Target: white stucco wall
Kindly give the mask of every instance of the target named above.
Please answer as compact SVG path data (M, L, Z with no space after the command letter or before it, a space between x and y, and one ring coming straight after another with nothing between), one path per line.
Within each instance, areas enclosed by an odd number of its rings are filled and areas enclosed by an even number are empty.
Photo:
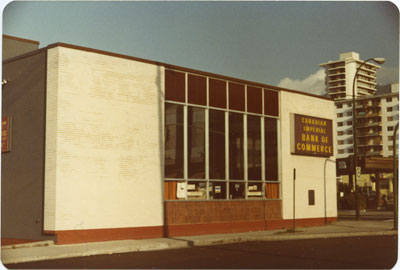
M316 117L330 119L335 123L335 115L334 102L332 101L289 92L281 91L280 95L281 105L281 161L282 198L283 204L283 219L293 219L293 169L296 168L295 209L295 214L296 218L322 218L325 216L324 205L324 165L326 158L322 157L314 157L308 156L292 155L290 147L291 136L290 132L291 128L290 123L290 113L293 113ZM332 162L327 162L326 167L326 206L327 217L337 217L336 189L336 165ZM315 205L309 205L308 200L308 190L315 190ZM334 149L336 149L336 137L334 133ZM330 159L335 160L334 155Z
M46 133L45 214L44 230L61 230L161 226L163 222L162 205L162 126L164 72L163 67L96 53L62 47L48 49Z

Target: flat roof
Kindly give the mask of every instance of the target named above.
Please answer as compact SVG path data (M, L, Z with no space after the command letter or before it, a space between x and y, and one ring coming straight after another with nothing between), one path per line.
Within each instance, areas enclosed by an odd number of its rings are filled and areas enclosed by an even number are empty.
M30 43L38 45L41 44L38 41L22 38L8 35L4 34L3 33L3 38L19 41L23 42Z
M218 74L188 68L156 61L135 57L107 51L96 49L75 45L60 42L56 42L58 43L51 44L46 47L24 54L3 61L3 65L4 64L18 60L44 51L53 48L58 47L62 47L95 53L110 56L131 60L140 62L162 66L166 68L180 71L193 73L197 74L231 81L250 85L268 89L273 90L289 92L308 96L321 99L328 100L334 102L331 98L308 93L297 90L288 89L270 85L241 79Z

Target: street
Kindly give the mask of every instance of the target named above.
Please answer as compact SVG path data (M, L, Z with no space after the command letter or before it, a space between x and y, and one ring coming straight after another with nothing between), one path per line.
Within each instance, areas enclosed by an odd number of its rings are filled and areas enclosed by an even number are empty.
M125 269L129 268L152 269L191 269L195 268L200 269L275 269L279 268L290 269L321 269L325 268L342 269L391 269L397 261L397 236L371 236L367 237L352 237L304 240L244 242L240 243L155 251L148 251L65 259L5 265L10 269L21 269L25 268L46 269L66 268L73 269L81 268L98 269Z

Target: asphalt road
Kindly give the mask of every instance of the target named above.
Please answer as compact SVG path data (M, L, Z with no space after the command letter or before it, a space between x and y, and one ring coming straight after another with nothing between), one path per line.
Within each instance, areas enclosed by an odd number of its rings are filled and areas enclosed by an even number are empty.
M137 252L118 254L65 259L6 265L9 269L33 268L38 269L58 269L62 268L75 269L79 268L100 269L166 269L257 269L277 269L281 268L288 269L322 269L326 268L337 269L391 269L397 262L397 236L372 236L370 237L356 237L340 238L262 242L247 242L241 243L156 251Z

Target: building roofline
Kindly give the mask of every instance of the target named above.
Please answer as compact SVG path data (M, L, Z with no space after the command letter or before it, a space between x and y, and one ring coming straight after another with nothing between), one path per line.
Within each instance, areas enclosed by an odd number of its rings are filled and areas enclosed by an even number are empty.
M386 93L388 94L373 95L360 97L356 97L356 101L369 99L382 98L388 97L399 96L399 93ZM335 103L343 103L352 102L352 101L351 97L350 99L338 100L335 101Z
M334 64L342 62L344 62L347 60L334 60L336 61L331 61L320 64L318 65L322 67L327 65ZM381 66L368 62L366 62L365 65L373 66L374 67L378 69L382 68L381 67ZM362 60L352 59L354 61L361 64L362 63L366 60Z
M331 98L308 93L297 90L288 89L270 85L262 83L245 80L224 75L217 74L198 70L165 63L157 61L140 58L122 54L81 46L59 42L48 45L48 46L31 52L8 59L3 61L3 64L18 60L35 54L45 50L51 49L57 47L62 47L84 51L115 57L156 65L162 66L168 69L173 69L179 71L192 73L216 78L239 83L258 87L263 88L270 90L282 91L299 94L316 98L332 101Z
M28 43L30 43L38 45L40 44L39 41L32 40L18 37L8 35L4 34L3 33L3 38L4 38L20 41Z

